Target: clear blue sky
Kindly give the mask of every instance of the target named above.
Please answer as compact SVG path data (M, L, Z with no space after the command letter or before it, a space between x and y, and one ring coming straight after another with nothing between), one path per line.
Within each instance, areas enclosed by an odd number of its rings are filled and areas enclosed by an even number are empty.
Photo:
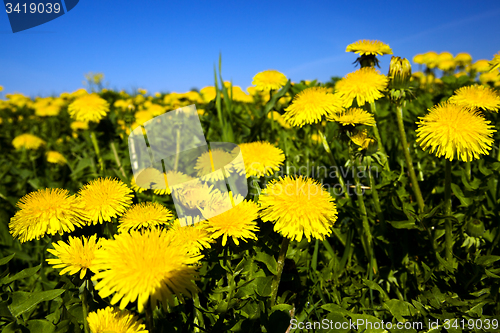
M213 68L221 52L223 77L244 88L251 85L253 76L261 70L277 69L295 81L314 79L325 82L332 76L343 76L354 69L352 62L357 58L354 54L344 52L347 45L360 39L378 39L390 45L396 55L411 59L415 54L430 51L468 52L476 59L489 59L500 50L500 1L319 1L314 3L306 1L148 1L80 0L79 4L70 12L48 23L13 35L6 12L0 13L0 83L5 89L3 93L20 92L31 96L57 94L82 88L83 74L89 72L103 72L109 88L130 90L141 86L152 93L159 91L185 92L194 87L200 88L213 84ZM382 72L386 74L390 57L385 56L381 58Z

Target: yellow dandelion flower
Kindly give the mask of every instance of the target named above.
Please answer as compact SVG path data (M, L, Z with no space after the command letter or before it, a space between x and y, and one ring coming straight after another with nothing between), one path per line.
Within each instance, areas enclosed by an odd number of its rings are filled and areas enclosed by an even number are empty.
M342 106L346 108L350 107L355 98L359 107L367 103L372 103L383 96L382 92L386 90L389 81L387 77L371 67L365 67L348 74L343 78L337 82L336 87L337 93L336 93L343 102Z
M120 333L149 333L145 326L139 318L131 312L127 310L120 310L109 306L104 309L100 309L94 312L89 312L87 319L91 333L109 333L113 332Z
M186 247L188 254L197 255L204 249L210 248L213 241L211 235L208 231L206 222L199 222L193 225L182 225L178 218L177 220L175 220L172 228L168 232L174 237L175 241L182 245Z
M259 91L263 91L278 90L287 83L287 79L285 75L275 70L266 70L255 75L251 84L255 85L255 89Z
M386 44L380 41L374 40L361 40L347 46L346 52L353 52L362 56L365 55L378 55L393 54L392 49Z
M320 122L323 116L327 116L342 111L341 100L333 94L328 93L327 88L323 87L312 87L304 90L297 94L290 105L285 110L284 119L293 126L301 127L306 124L311 124Z
M67 161L64 156L60 153L56 151L48 151L46 154L47 161L50 163L63 165L67 163Z
M280 233L285 237L290 239L300 241L304 234L309 242L312 238L323 240L326 236L331 234L331 229L337 219L337 210L333 198L321 185L311 178L285 176L285 177L278 180L272 180L262 192L259 201L262 208L261 217L263 221L275 221L274 230Z
M425 62L425 58L424 54L418 54L413 57L413 62L417 64L424 64Z
M448 60L452 60L454 59L453 55L449 52L444 51L446 52L441 52L438 56L438 62L446 61Z
M252 176L261 177L273 174L273 172L278 171L285 160L285 156L282 150L268 142L264 141L245 143L238 145L241 150L242 155L247 178Z
M361 131L350 137L350 138L356 145L361 146L357 149L360 151L363 150L367 150L370 146L371 145L375 143L375 140L369 137L368 136L366 128L365 130Z
M46 143L45 141L34 135L26 133L27 134L22 134L18 136L13 139L12 144L18 150L22 148L28 149L35 150L45 145Z
M454 59L458 66L460 66L464 67L472 63L472 58L470 54L462 52L457 54Z
M490 66L488 60L484 59L479 59L481 60L477 60L471 67L473 67L471 68L478 72L488 72L490 68Z
M500 69L500 52L496 53L493 58L489 63L490 66L489 71L494 71L496 69Z
M437 53L433 51L430 51L424 54L424 61L425 65L429 68L434 68L437 66L438 58L439 57Z
M233 86L232 89L232 99L235 101L246 103L252 103L253 101L253 97L250 95L244 92L241 87L237 86Z
M424 151L430 147L430 153L435 153L437 157L443 156L447 159L451 160L455 157L463 161L469 161L479 158L481 154L487 154L493 143L492 133L496 132L491 124L479 112L468 109L462 106L445 102L431 108L428 114L423 117L419 117L417 133L417 141Z
M236 245L239 245L239 239L247 243L247 239L251 239L258 240L255 234L259 229L255 220L259 217L259 208L257 204L252 201L245 200L223 213L209 219L206 227L208 231L212 233L212 238L216 239L222 236L222 245L225 246L230 237Z
M191 295L197 293L198 289L193 281L197 274L195 266L202 257L188 254L184 245L178 243L173 235L163 230L153 228L142 231L132 231L128 233L121 233L116 235L114 240L103 240L100 249L96 251L92 270L97 271L92 280L96 281L95 289L98 290L100 297L105 298L114 294L110 302L113 306L120 301L119 309L123 309L131 302L137 302L138 312L142 312L149 299L154 309L160 300L164 306L174 303L173 294L180 298L182 294Z
M149 189L152 189L156 195L162 195L171 194L172 188L179 184L193 180L193 178L181 172L170 170L166 174L154 168L146 168L139 173L137 177L133 177L131 183L132 189L138 193L142 192ZM169 185L168 179L170 179L171 185Z
M451 103L470 108L471 109L477 108L485 110L490 111L498 112L500 105L500 96L492 88L484 86L477 86L468 86L458 89L455 93L449 100Z
M370 113L362 109L358 108L351 108L346 111L332 117L326 119L331 121L335 121L343 125L351 125L353 126L360 125L375 126L375 121L374 116Z
M57 116L60 112L60 107L56 105L46 105L48 106L37 107L35 110L35 115L43 117L53 116Z
M198 171L198 176L204 176L208 179L216 181L218 180L222 180L225 178L223 172L213 172L220 169L234 160L234 156L232 154L221 149L216 148L203 153L197 160L194 169Z
M88 122L75 121L70 124L71 129L76 132L76 131L81 130L87 130L89 127Z
M216 97L216 88L213 86L208 86L201 89L200 92L202 96L204 101L207 103L215 99Z
M447 60L443 60L439 61L437 66L440 70L445 71L449 71L455 69L456 65L455 61L452 59L445 59Z
M131 191L126 184L117 179L105 178L98 178L85 185L79 192L79 196L84 204L87 215L85 219L90 224L94 224L106 222L110 222L112 218L123 214L132 202L132 198Z
M84 213L83 206L79 199L74 195L70 195L68 191L64 189L47 189L32 192L22 197L16 205L21 209L10 219L9 230L13 237L19 239L21 243L42 237L47 234L52 235L57 233L70 232L74 231L75 227L79 227L84 224L82 220Z
M492 72L488 72L482 73L479 77L479 81L483 84L495 83L499 81L500 81L500 76L499 72L493 71Z
M272 111L268 113L267 117L268 119L272 119L273 121L277 121L283 128L287 129L291 128L290 124L286 122L286 121L280 113L276 111Z
M174 214L168 209L159 203L155 202L147 202L143 203L135 204L129 208L119 220L118 232L127 232L132 229L137 230L143 228L150 228L168 224Z
M135 120L136 126L144 125L146 122L154 118L153 114L151 114L149 110L142 110L135 113ZM138 95L141 96L143 95Z
M132 177L130 181L130 186L133 191L137 193L141 193L147 190L146 188L141 187L136 184L135 177Z
M0 86L0 92L4 90L4 87L2 86Z
M181 172L172 170L165 173L167 174L163 174L164 180L166 187L162 185L156 185L151 187L156 195L160 195L171 194L172 189L175 189L176 185L177 185L194 180L192 177ZM168 179L170 179L170 185Z
M197 179L187 182L178 188L173 194L176 200L184 206L189 209L196 209L199 207L205 207L208 201L215 195L220 195L220 191L216 189L215 190L213 185L208 185L205 183L201 183Z
M100 97L96 94L87 94L89 95L84 95L78 98L68 106L68 111L71 117L77 121L87 122L91 121L94 122L98 122L106 115L109 110L109 106L108 102Z
M89 268L92 272L92 267L91 263L94 258L95 252L99 247L99 242L96 235L94 235L89 238L85 237L80 238L69 236L68 242L60 241L52 243L53 249L48 249L46 250L58 258L52 259L46 259L49 264L56 268L62 268L60 275L68 274L73 275L80 272L80 279L84 278Z

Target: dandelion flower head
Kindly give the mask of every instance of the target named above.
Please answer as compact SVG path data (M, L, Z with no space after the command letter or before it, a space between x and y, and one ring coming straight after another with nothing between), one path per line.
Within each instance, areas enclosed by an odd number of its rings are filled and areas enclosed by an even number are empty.
M343 126L350 125L354 126L359 125L375 126L375 120L373 114L370 113L362 109L358 108L351 108L339 114L335 115L327 119L331 121L335 121L343 125Z
M287 79L285 75L275 70L266 70L255 75L251 84L255 85L255 89L259 91L263 91L278 90L287 83Z
M393 54L392 49L386 44L380 41L374 40L360 40L347 46L346 52L353 52L360 55L378 55Z
M313 238L323 240L326 236L331 234L331 229L337 218L337 210L332 196L317 182L310 178L286 176L277 180L272 180L264 190L259 198L259 202L262 208L261 217L263 221L275 221L274 230L280 233L284 236L292 240L300 241L305 236L309 242Z
M474 86L468 86L458 89L455 93L449 100L451 103L470 108L471 109L477 108L485 110L490 111L498 112L500 105L500 97L496 91L489 87L484 86L480 85Z
M80 279L84 278L88 269L92 270L91 264L94 257L95 252L99 247L99 242L96 235L94 235L88 238L86 237L76 238L78 237L69 236L68 242L60 241L52 244L55 249L47 249L47 251L54 255L56 259L46 259L49 264L56 268L62 268L60 275L68 273L72 275L80 272Z
M17 204L20 209L11 219L9 225L10 232L14 238L18 238L21 243L42 237L47 234L51 235L55 235L56 233L71 232L84 224L82 220L84 216L83 206L79 199L74 195L70 195L68 191L64 189L51 189L47 188L32 192L22 197Z
M216 239L222 236L222 245L225 246L230 237L236 245L239 245L239 241L241 240L246 242L249 239L257 239L255 233L259 230L255 220L259 217L259 208L257 204L252 201L245 200L224 212L209 219L207 223L207 231L212 232L212 238Z
M28 149L35 150L45 145L46 143L45 141L34 135L27 133L26 134L22 134L14 138L13 142L12 140L12 144L16 149L20 149L23 148Z
M149 333L145 326L139 318L131 312L127 310L120 310L109 306L104 309L98 309L97 311L89 313L87 319L91 333L109 333L113 332L122 333Z
M490 71L494 71L496 69L500 69L500 51L496 54L495 54L492 60L492 61L489 62L490 67L489 69Z
M261 141L257 142L254 142L239 144L243 158L245 171L247 178L253 176L260 177L270 175L274 172L278 171L283 164L285 157L283 151L279 148L266 141Z
M119 308L124 309L129 303L137 301L138 311L142 313L149 300L154 309L160 300L163 305L174 304L174 294L181 298L181 294L190 295L197 293L198 289L193 281L197 277L196 266L202 257L188 254L184 245L176 241L174 236L166 231L154 228L144 230L140 232L133 230L129 233L118 233L113 240L102 240L102 246L95 254L95 258L93 262L93 270L97 272L92 279L97 282L95 288L103 299L113 294L110 304L115 305L120 301Z
M173 217L173 213L168 209L159 203L155 202L142 202L131 206L119 219L118 232L127 232L132 229L134 230L138 230L142 228L149 228L156 227L168 224Z
M67 162L66 158L60 153L56 151L48 151L46 154L47 161L50 163L62 165L66 164Z
M109 106L108 102L100 97L96 94L85 94L77 99L68 106L68 111L70 115L73 119L77 121L87 122L91 121L94 122L98 122L106 115L109 110Z
M444 156L446 159L453 160L455 157L462 161L469 161L479 158L481 154L487 154L490 149L493 142L492 134L496 131L492 125L477 111L471 110L462 106L445 102L431 108L428 114L423 117L419 117L417 133L417 144L418 142L424 151L430 148L430 153L434 153L438 157Z
M313 87L309 88L306 88L295 96L292 102L285 110L284 119L293 126L301 127L306 124L311 124L320 122L324 116L330 115L334 113L338 113L342 110L341 101L335 95L328 92L327 88L323 87Z
M120 180L108 178L98 178L85 185L79 192L79 196L84 204L87 215L86 219L89 224L94 224L106 222L110 222L112 218L123 214L132 202L132 192L130 188Z
M379 73L375 68L369 67L365 67L359 69L354 72L348 74L343 78L337 82L336 87L337 94L342 101L342 106L346 108L350 107L355 98L359 107L367 103L372 103L383 96L382 92L386 90L388 83L388 78L384 75Z

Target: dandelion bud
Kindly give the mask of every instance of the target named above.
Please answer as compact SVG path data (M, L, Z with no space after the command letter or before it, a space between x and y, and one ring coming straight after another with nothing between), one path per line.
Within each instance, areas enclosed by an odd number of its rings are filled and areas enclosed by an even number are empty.
M389 85L390 88L389 93L390 99L394 101L401 101L407 99L411 96L411 92L409 88L409 84L412 73L411 72L411 67L410 63L407 59L393 56L391 59L389 71L390 84Z
M476 219L471 221L467 224L467 233L472 237L479 237L483 235L485 231L485 227L482 221Z
M393 56L391 59L389 71L389 77L393 80L400 80L403 82L408 81L411 76L411 65L409 61L407 59Z

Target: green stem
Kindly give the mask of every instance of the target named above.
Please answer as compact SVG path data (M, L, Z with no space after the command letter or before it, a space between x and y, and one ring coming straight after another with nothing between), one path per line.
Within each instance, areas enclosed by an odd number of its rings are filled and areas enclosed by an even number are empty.
M154 328L153 311L152 312L151 302L148 300L145 306L146 328L147 327L148 332L152 333Z
M379 219L381 223L381 224L385 226L385 219L380 205L380 201L378 193L373 175L371 171L371 163L368 163L368 172L370 184L371 191L372 193L375 210Z
M118 155L117 152L114 141L111 141L111 144L110 144L112 151L113 152L116 163L121 173L124 178L124 180L126 180L128 179L124 170L122 166Z
M415 172L407 141L403 120L403 109L401 105L398 105L396 115L397 113L397 120L400 138L406 162L406 165L409 172L413 191L415 195L419 208L420 213L424 212L425 206L423 198L418 182Z
M357 171L353 173L356 187L356 195L358 204L362 219L362 234L361 236L364 241L367 253L366 254L368 258L371 267L370 274L372 269L375 274L378 270L378 266L374 255L373 246L373 240L368 219L367 213L362 191ZM354 168L356 166L354 158L352 155L352 151L353 150L349 149L351 159L351 163Z
M384 169L385 169L390 172L390 168L389 163L387 157L388 156L382 141L380 133L378 129L378 123L376 115L376 105L373 101L373 103L370 103L370 108L374 116L375 120L375 124L373 127L374 132L378 145L379 149L383 156Z
M277 273L274 277L272 281L271 288L271 292L270 305L271 307L275 305L276 300L280 281L284 266L287 252L290 241L287 237L283 237L283 239L280 250L277 262Z
M445 182L445 200L444 204L445 210L445 215L450 217L452 212L451 208L451 162L446 158ZM446 258L450 263L453 258L453 245L452 238L453 240L452 229L452 219L446 219L445 224L445 240L446 254Z
M91 131L90 135L91 139L96 155L98 159L98 162L101 175L103 174L104 170L104 163L101 155L96 136L95 132Z
M471 180L471 161L466 161L466 168L465 170L466 174L466 178L469 183Z
M317 129L321 138L323 145L324 148L330 160L330 162L335 169L335 174L338 179L341 186L341 188L346 198L350 197L349 196L344 180L341 174L338 170L338 166L331 150L325 135L321 128L320 124L319 123L315 125L317 125Z
M251 176L252 187L252 191L254 202L258 202L261 192L261 188L260 187L259 182L256 176Z
M81 297L82 305L82 310L84 326L84 332L86 333L90 333L89 325L87 319L89 310L88 303L88 292L87 285L88 281L86 278L84 281L84 287L83 291L80 296Z

